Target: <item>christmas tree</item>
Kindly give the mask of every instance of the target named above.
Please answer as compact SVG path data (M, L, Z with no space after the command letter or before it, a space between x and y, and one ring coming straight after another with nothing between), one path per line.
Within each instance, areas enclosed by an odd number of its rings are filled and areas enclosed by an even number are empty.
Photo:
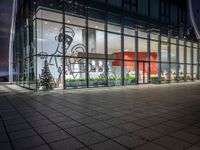
M40 77L40 86L42 86L42 89L45 90L49 90L53 89L54 84L54 80L50 72L49 67L46 59L44 62L44 66L42 70L42 73Z

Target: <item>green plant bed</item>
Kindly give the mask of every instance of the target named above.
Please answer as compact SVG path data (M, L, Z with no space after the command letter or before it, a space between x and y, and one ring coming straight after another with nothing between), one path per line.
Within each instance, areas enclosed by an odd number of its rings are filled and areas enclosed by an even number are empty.
M77 87L86 86L86 80L84 79L69 79L65 81L65 86L68 87Z
M160 77L150 77L150 82L154 84L160 84L161 82L162 81L158 78Z
M136 83L136 78L134 77L125 77L124 80L124 84L127 85L131 85Z
M65 81L65 86L68 87L73 87L86 86L86 80L84 79L69 79ZM100 86L105 85L106 81L104 78L90 78L89 81L89 86ZM121 78L111 77L113 78L108 78L108 85L110 86L121 85ZM136 78L134 77L126 77L124 78L125 84L126 85L134 84L136 82Z

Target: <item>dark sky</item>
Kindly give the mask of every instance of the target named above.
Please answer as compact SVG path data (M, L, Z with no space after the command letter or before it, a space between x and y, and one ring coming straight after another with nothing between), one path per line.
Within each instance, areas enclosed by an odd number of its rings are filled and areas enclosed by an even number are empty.
M11 24L12 8L12 1L14 0L0 0L0 76L6 74L8 74L8 62L9 44L10 28Z

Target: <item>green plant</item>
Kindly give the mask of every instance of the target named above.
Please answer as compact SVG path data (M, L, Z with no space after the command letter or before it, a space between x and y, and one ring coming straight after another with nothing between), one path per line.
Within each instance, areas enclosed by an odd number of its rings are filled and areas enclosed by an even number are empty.
M152 77L149 78L152 80L156 80L160 79L156 76Z
M127 81L133 81L137 79L134 77L125 77L124 80Z

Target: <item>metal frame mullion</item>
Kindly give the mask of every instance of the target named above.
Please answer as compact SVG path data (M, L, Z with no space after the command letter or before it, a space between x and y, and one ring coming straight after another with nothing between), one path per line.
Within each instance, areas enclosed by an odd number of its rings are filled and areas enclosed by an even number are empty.
M158 78L160 82L161 80L161 36L159 33L158 38Z
M121 84L124 85L124 17L122 17L121 20L121 59L122 63L121 70Z
M176 41L176 78L179 79L179 68L180 66L179 61L180 63L179 58L179 38L177 38Z
M88 28L88 6L87 8L88 4L87 2L89 1L87 0L85 10L86 8L86 32L85 36L87 37L85 37L86 41L85 39L86 53L86 70L85 74L86 78L86 86L88 89L89 85L89 54L87 53L89 53L88 38L88 31L89 33Z
M147 82L150 83L150 79L151 79L150 75L151 71L151 66L150 68L151 64L150 66L151 62L150 60L151 48L151 43L150 36L151 38L150 30L148 30L147 37L147 54L148 68L147 76L148 80ZM145 69L144 67L143 69Z
M168 68L167 66L167 71L168 75L166 76L168 76L168 80L171 80L171 31L172 33L171 28L168 34L168 40L167 53L167 64Z
M186 77L187 71L187 64L186 66L187 62L187 50L186 43L186 39L184 39L184 81L188 80L187 79Z
M199 47L200 49L199 45L199 41L198 40L197 51L197 79L198 81L200 76L199 73L199 58L200 60L199 54L200 56Z
M107 25L108 21L107 20L107 16L108 14L106 9L105 16L105 25L104 38L105 46L104 44L105 49L104 53L105 51L105 64L104 69L106 82L105 86L108 87L108 38ZM106 7L107 5L107 0L106 1Z
M135 32L135 70L136 84L140 83L139 82L139 78L137 77L139 77L138 70L139 72L138 63L138 27Z
M62 17L62 22L63 20L62 24L63 28L63 32L64 38L63 36L64 39L62 43L63 47L63 54L62 58L63 56L63 62L62 60L63 69L62 67L63 71L62 73L63 75L63 89L65 89L65 64L66 60L65 57L65 47L66 49L65 42L66 38L65 35L65 1L63 1L63 9L62 14L63 12Z
M191 52L190 50L191 54L190 66L191 70L191 78L193 81L193 68L194 64L193 66L194 62L193 59L194 61L193 56L193 50L194 52L193 45L193 40L191 43Z

